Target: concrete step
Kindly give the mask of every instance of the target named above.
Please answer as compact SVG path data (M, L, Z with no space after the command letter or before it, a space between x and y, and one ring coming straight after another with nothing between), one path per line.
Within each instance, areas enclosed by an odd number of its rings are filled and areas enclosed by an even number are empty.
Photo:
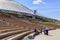
M12 29L8 29L0 30L0 33L3 33L11 31L20 30L22 29L18 28L10 28Z
M0 39L7 37L11 35L21 33L27 31L26 29L22 30L19 30L8 32L0 34Z
M20 40L24 38L26 36L34 32L32 31L26 31L26 32L15 35L14 35L10 38L5 40Z

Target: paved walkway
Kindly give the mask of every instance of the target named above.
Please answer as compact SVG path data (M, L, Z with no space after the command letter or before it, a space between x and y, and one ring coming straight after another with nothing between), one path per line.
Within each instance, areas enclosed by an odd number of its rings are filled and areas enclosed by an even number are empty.
M23 40L60 40L60 29L56 29L56 30L49 31L49 35L47 36L48 35L44 35L44 33L40 34L33 39L29 39L28 37L29 35L24 38ZM29 34L32 35L34 34Z

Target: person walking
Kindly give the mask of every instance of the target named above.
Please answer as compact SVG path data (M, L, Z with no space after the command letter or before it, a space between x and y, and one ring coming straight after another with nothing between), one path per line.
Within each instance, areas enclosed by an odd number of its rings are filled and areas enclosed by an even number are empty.
M49 29L47 25L44 29L44 34L47 35L48 35L48 31Z

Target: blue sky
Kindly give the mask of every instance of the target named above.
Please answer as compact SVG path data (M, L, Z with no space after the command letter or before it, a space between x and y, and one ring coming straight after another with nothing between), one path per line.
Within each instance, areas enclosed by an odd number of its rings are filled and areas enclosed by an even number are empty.
M24 5L30 9L35 10L36 10L40 13L37 15L42 15L46 17L52 18L60 20L60 0L14 0Z

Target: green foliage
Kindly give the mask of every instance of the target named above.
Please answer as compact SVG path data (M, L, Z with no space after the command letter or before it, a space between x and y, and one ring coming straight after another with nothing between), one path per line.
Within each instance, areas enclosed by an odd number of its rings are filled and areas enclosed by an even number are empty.
M44 24L50 24L60 26L60 24L51 22L44 22Z
M5 14L12 14L14 13L5 12Z
M28 16L26 15L27 18L32 18L32 16Z
M49 22L43 22L46 24L55 24L57 23Z
M42 20L37 16L35 16L35 19Z
M40 18L39 16L35 16L35 19L38 19L39 21L48 22L52 22L46 19Z
M43 22L52 22L46 19L42 19Z

